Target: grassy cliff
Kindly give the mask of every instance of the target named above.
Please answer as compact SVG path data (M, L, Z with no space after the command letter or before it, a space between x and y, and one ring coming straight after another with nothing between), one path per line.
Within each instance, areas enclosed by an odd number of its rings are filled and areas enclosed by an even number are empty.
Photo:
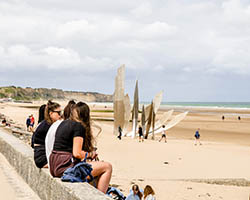
M60 89L56 89L54 88L50 89L46 88L32 88L28 87L24 88L12 86L8 86L6 87L0 87L0 98L11 98L15 100L22 100L26 101L41 100L55 99L66 100L72 99L85 101L102 102L110 102L113 100L113 96L111 95L102 94L94 92L86 92L68 91L64 91Z

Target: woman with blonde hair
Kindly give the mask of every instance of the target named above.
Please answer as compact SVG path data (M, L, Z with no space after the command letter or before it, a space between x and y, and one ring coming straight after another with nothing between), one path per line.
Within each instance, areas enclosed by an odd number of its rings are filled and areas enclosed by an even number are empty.
M112 167L110 163L106 162L94 161L97 157L97 153L93 145L94 140L91 129L90 122L90 110L88 105L82 102L78 102L73 108L69 119L63 121L58 127L56 131L54 146L49 160L50 166L50 172L52 176L57 177L61 177L66 169L73 167L79 163L87 158L87 163L91 165L92 169L91 175L94 177L98 176L99 179L97 184L97 188L104 193L107 191L111 177L112 171Z
M146 185L144 189L144 191L143 200L155 200L155 196L154 198L155 193L151 186L150 185Z

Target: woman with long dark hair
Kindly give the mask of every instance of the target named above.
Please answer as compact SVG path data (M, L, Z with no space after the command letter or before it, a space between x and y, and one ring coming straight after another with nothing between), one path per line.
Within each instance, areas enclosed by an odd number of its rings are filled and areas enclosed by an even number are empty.
M126 200L141 200L143 195L140 190L138 185L136 184L135 183L132 187L132 191L130 193L126 198Z
M62 122L57 129L55 137L54 147L52 152L50 156L50 171L53 177L61 177L64 171L87 158L87 162L92 166L92 170L91 175L94 177L98 176L99 178L97 185L97 189L98 189L104 193L106 193L111 177L112 171L112 167L110 163L106 162L95 161L97 154L93 145L94 140L91 129L90 122L90 110L88 105L82 102L79 102L74 106L69 119Z
M74 100L70 100L66 106L63 111L63 119L57 121L51 125L48 131L45 139L46 155L48 162L48 167L49 165L49 157L53 149L55 138L55 134L58 127L61 123L63 120L67 120L69 118L72 111L74 105L76 104Z
M59 119L61 118L61 111L60 104L57 103L50 100L47 102L44 113L44 120L40 122L39 126L36 129L33 136L34 148L34 159L35 163L38 168L44 168L48 167L47 163L49 163L47 161L45 149L45 138L50 127L52 123L53 123Z

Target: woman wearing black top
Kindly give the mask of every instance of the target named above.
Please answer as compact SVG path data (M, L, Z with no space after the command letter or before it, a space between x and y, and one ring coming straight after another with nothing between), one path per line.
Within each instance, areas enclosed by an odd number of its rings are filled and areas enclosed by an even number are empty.
M45 108L44 114L46 119L41 122L40 123L36 129L33 136L34 148L34 159L35 163L38 168L46 168L48 167L47 163L49 163L47 161L45 149L45 138L47 134L48 130L53 122L54 122L61 118L61 109L59 104L51 101L49 100Z
M90 125L90 111L88 105L82 102L79 102L74 106L69 119L62 122L57 129L55 137L54 147L52 152L50 155L50 171L53 177L61 177L64 171L68 168L74 166L77 162L82 161L86 156L88 164L91 164L93 170L91 171L92 176L100 176L96 187L102 192L106 193L110 180L112 172L112 167L110 163L106 162L94 161L97 156L97 154L93 145L93 137Z

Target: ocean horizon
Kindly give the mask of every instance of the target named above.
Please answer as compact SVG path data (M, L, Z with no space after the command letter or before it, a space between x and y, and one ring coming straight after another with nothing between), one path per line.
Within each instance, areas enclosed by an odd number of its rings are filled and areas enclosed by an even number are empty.
M222 108L231 109L250 109L250 102L161 102L161 106L166 107L186 107L193 108L191 107L198 108L219 108L224 109ZM143 101L139 103L141 107L143 105L145 106L150 104L152 102L149 102ZM105 104L113 104L113 102L96 102L94 103ZM129 102L131 103L132 106L133 104L133 102Z
M250 108L250 102L163 102L160 104L166 106L170 106L193 107L202 107L219 108L242 108L242 109L246 108Z

